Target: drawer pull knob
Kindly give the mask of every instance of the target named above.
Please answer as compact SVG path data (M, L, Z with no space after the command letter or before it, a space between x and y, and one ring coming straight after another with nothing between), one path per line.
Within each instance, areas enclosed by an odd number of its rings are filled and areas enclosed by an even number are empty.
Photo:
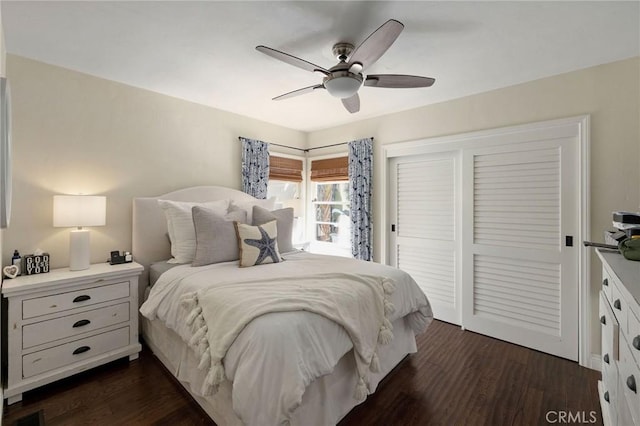
M602 283L603 286L607 286L609 285L608 280L609 279L605 278Z
M603 314L603 316L601 316L600 321L603 325L606 325L606 318Z
M609 364L610 363L609 359L609 355L607 354L605 354L603 358L603 361L607 364Z
M77 296L73 301L73 303L76 303L89 300L92 298L88 295L79 295L81 296Z
M89 324L90 324L91 321L86 319L82 319L84 320L80 320L74 323L72 327L75 328L85 326Z
M621 310L621 304L620 299L616 299L614 302L614 308L619 309L617 310Z
M635 349L640 350L640 335L637 335L633 340L632 344Z
M73 355L81 354L90 350L91 348L88 346L81 346L73 351Z
M632 375L627 378L626 383L629 389L633 391L635 393L637 393L636 384L635 379L633 375Z
M606 402L610 402L609 392L607 390L604 394L604 399Z

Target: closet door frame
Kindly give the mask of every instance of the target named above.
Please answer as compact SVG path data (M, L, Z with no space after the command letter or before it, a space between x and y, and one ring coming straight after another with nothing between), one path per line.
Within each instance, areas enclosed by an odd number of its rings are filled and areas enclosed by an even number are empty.
M525 135L532 130L555 132L562 130L575 135L578 142L577 151L578 183L579 189L578 193L580 214L578 227L579 235L574 236L574 243L578 251L578 325L579 365L599 370L597 362L592 362L591 349L591 330L592 326L590 288L590 253L588 248L582 246L581 241L590 240L590 203L589 192L590 160L589 156L590 148L590 115L566 118L459 134L441 137L429 138L383 145L382 177L384 183L378 203L383 230L381 237L381 261L390 264L390 236L392 220L390 197L391 173L390 160L395 157L399 157L459 150L473 148L475 140L482 139L485 147L503 145L507 143L525 143L530 141Z

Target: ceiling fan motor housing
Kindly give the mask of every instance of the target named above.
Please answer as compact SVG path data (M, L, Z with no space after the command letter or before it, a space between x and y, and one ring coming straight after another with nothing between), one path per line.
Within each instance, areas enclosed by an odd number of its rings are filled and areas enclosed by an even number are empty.
M332 51L333 55L341 62L347 62L353 51L355 47L349 43L337 43L333 46Z

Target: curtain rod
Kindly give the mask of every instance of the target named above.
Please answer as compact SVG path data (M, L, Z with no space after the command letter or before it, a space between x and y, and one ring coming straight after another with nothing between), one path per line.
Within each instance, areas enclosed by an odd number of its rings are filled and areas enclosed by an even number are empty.
M309 148L305 149L296 147L289 146L275 143L272 143L266 142L270 145L292 149L302 151L306 153L312 150L338 146L348 144L349 142L338 143L316 147ZM373 137L369 138L373 141L374 139ZM238 139L240 140L244 137L240 137Z

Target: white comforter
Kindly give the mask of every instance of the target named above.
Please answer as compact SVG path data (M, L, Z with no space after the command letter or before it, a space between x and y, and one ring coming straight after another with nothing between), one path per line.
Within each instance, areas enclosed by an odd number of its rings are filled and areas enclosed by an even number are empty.
M352 348L351 340L343 328L322 316L304 311L266 314L249 323L229 349L224 360L226 378L233 383L232 398L234 411L246 425L281 424L287 421L301 402L306 386L317 377L330 373L341 357ZM181 295L205 288L212 282L246 281L278 277L283 278L334 271L389 277L395 281L396 289L391 298L396 310L389 318L392 322L398 318L406 317L407 323L415 333L423 332L432 319L432 311L425 295L409 275L397 269L378 264L339 257L315 255L303 252L285 254L286 262L239 269L236 261L200 267L178 266L164 273L155 284L140 311L148 319L159 319L188 342L192 334L191 328L186 324L187 311L180 306Z

